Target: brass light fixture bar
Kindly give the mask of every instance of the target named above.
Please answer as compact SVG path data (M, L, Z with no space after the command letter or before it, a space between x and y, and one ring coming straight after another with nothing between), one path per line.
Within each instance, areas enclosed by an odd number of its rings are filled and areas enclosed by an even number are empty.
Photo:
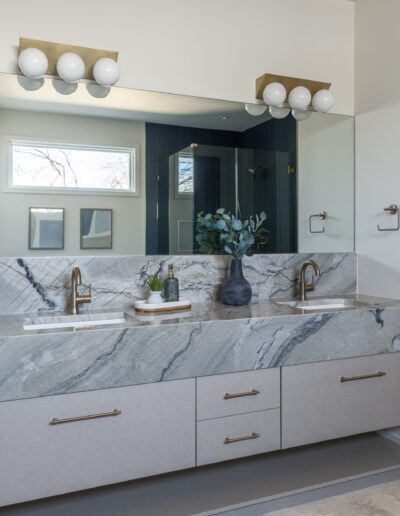
M278 75L266 73L256 79L256 98L263 101L263 92L266 86L271 83L276 82L280 83L285 87L288 94L294 88L298 86L303 86L309 89L313 96L317 91L325 89L327 90L331 87L331 83L322 82L311 80L287 76Z
M36 48L44 52L48 58L49 64L47 75L58 76L56 66L58 58L63 54L69 52L79 55L83 60L85 64L85 73L82 79L90 80L94 79L92 71L93 67L97 60L106 57L118 61L118 52L114 51L100 50L77 46L39 40L24 38L20 38L18 55L24 50L28 48Z

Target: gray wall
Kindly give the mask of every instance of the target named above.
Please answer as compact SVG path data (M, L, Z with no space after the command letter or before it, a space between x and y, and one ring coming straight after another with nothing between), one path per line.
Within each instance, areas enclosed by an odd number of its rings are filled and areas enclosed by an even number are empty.
M80 254L94 255L115 254L145 254L145 126L143 122L138 122L112 119L1 109L0 114L0 134L1 154L0 169L1 179L0 202L0 255L5 256L75 255ZM74 143L126 147L139 145L139 161L138 180L139 196L135 197L130 196L12 193L4 192L7 176L7 136L20 138L31 137L52 140L58 140ZM28 251L28 210L30 206L39 207L58 207L65 208L65 251ZM113 208L114 223L113 250L96 250L80 251L80 208L96 208Z

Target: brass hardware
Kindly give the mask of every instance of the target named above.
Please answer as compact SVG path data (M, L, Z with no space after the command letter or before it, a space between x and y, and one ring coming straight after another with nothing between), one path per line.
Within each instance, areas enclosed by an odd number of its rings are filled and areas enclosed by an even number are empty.
M75 315L79 313L79 304L84 303L90 303L92 299L91 294L91 287L89 284L89 295L84 295L78 294L77 286L82 284L81 279L81 272L79 267L74 267L72 272L71 281L71 297L70 310L71 314Z
M69 423L88 420L109 417L117 416L121 414L122 413L119 409L115 409L111 412L110 412L80 416L62 419L54 418L49 422L49 425L56 425Z
M341 383L353 381L369 379L373 378L377 378L385 376L386 374L385 372L377 371L379 372L375 373L364 375L349 377L347 377L341 376L340 381Z
M309 216L309 232L312 234L323 233L325 232L325 228L324 226L322 230L316 230L318 231L312 230L312 219L317 218L320 220L325 220L327 217L327 212L325 211L323 211L317 214L313 214Z
M288 174L295 174L296 172L295 167L293 166L288 166Z
M63 54L67 52L72 52L77 54L82 58L85 63L85 74L82 79L93 80L92 70L95 63L99 58L107 57L117 61L118 59L118 52L87 48L73 45L69 45L33 39L20 38L19 47L19 53L20 53L27 48L33 47L43 51L46 55L48 59L49 65L46 75L58 76L56 66L58 58Z
M300 275L300 279L298 291L297 296L301 301L307 300L306 293L311 292L315 290L315 286L313 283L307 284L305 280L305 273L308 266L312 266L316 275L320 277L320 271L319 267L315 261L311 260L306 260L303 264L301 268Z
M382 228L379 223L377 226L378 231L384 232L387 231L398 231L400 228L400 212L399 208L396 204L392 204L385 208L384 207L384 211L389 213L389 214L393 215L397 214L397 223L396 227L390 228Z
M273 82L278 82L284 85L286 89L288 94L294 88L298 86L303 86L309 89L313 96L318 90L325 89L329 89L331 85L330 83L322 82L311 80L279 75L271 74L266 73L256 79L256 98L263 101L263 91L267 85Z
M191 149L194 149L198 148L198 144L196 143L191 143L190 146Z
M227 437L225 437L224 442L224 444L230 444L243 441L249 440L256 439L260 437L260 434L253 432L251 432L253 433L247 436L233 438Z
M260 391L256 389L251 389L251 391L239 393L235 393L233 394L229 393L225 393L223 398L227 400L230 399L244 397L259 395Z

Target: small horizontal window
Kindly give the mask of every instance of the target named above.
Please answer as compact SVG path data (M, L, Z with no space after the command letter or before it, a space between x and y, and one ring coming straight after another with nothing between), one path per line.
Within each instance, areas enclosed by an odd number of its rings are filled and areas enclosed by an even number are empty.
M95 192L136 193L135 148L124 148L85 146L41 143L30 141L15 141L10 141L10 153L9 188L13 190L47 191L60 192L70 191Z

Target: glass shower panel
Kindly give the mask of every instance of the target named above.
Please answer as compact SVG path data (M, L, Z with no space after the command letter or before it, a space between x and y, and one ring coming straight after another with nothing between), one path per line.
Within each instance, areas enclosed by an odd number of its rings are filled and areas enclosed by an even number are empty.
M223 208L242 217L247 217L265 210L268 215L254 249L254 253L295 252L296 225L295 221L296 205L294 179L289 174L290 157L288 153L251 149L193 144L168 157L167 166L169 170L168 191L168 210L165 210L165 204L158 216L164 230L159 238L168 235L169 254L190 254L198 252L195 237L196 218L200 212L213 213L219 208ZM159 199L167 197L165 190L167 185L163 184L159 190ZM167 221L160 220L168 213Z

